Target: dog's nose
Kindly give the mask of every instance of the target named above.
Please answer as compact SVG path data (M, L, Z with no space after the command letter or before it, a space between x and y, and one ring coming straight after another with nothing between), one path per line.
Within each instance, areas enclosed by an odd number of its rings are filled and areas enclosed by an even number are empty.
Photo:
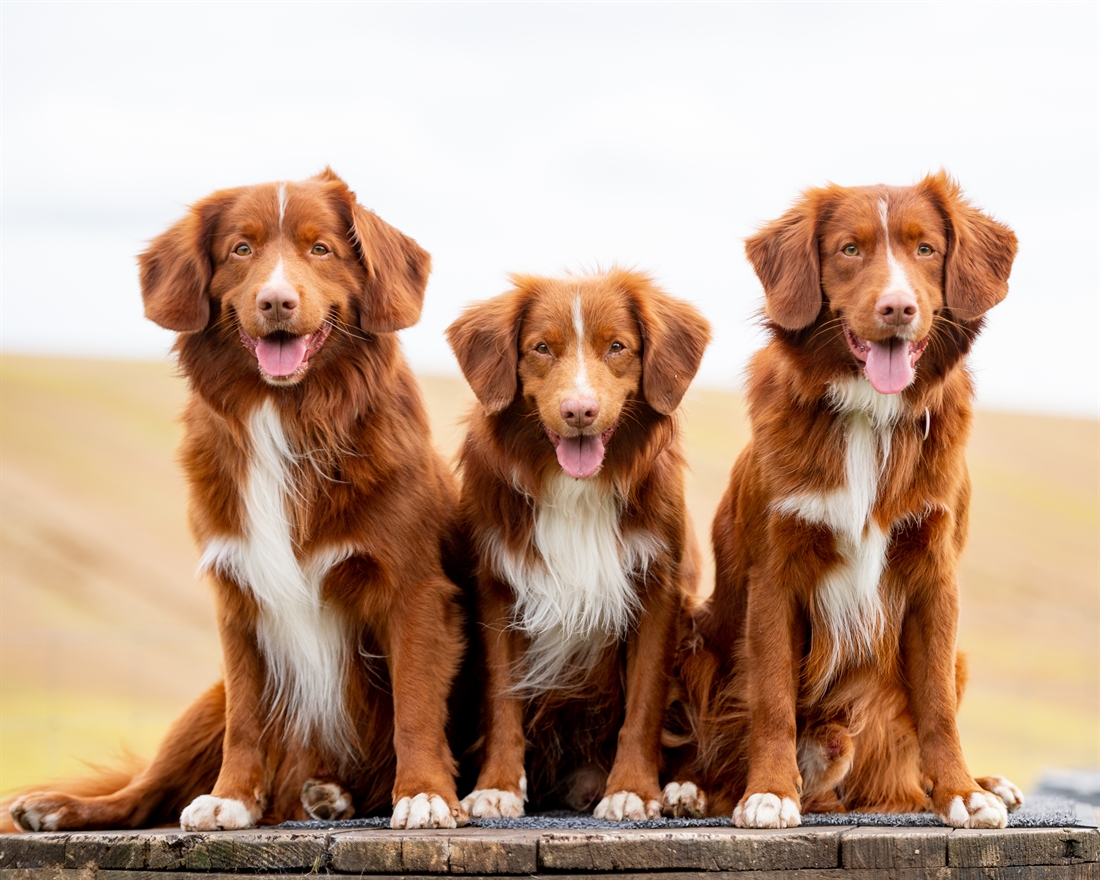
M908 293L893 292L882 295L876 305L876 311L880 319L886 324L896 326L903 326L912 322L917 314L917 304L914 297Z
M282 285L264 286L257 296L257 307L264 316L272 320L281 321L289 319L299 304L298 294L291 287Z
M571 398L563 400L559 410L562 417L570 426L577 428L589 427L595 420L599 413L599 403L593 398L585 398Z

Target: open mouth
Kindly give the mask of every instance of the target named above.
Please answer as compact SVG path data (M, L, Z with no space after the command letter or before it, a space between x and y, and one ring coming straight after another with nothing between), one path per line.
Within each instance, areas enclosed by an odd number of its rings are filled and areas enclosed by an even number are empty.
M846 341L853 355L864 364L864 371L873 388L881 394L895 394L905 389L913 380L916 364L928 345L929 337L915 343L896 337L881 341L865 340L855 335L845 321L843 327Z
M544 430L555 448L558 461L563 470L570 476L579 479L590 477L600 469L605 453L606 444L618 426L618 421L601 434L580 434L573 436L564 436L551 431L547 426L543 425Z
M281 331L262 337L252 337L237 323L242 344L256 357L261 374L267 380L280 383L297 379L308 369L310 359L322 347L330 332L332 325L325 321L317 331L304 335L296 335Z

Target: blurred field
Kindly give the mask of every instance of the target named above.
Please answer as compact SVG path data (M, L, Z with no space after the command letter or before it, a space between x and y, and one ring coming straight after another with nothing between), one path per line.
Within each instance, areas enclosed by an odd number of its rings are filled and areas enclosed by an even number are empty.
M106 762L123 746L148 756L172 718L219 675L219 652L207 587L193 578L197 559L186 528L184 486L174 458L185 386L168 364L124 363L3 356L0 364L0 792L78 772L82 761ZM1027 788L1044 766L1100 766L1100 426L1096 422L982 412L969 450L975 487L969 547L964 561L961 645L971 656L971 677L960 720L964 743L973 771L1009 775ZM749 435L741 399L730 392L695 389L686 404L691 506L703 542L732 462ZM473 399L459 378L422 377L439 447L450 457L461 441L461 416Z

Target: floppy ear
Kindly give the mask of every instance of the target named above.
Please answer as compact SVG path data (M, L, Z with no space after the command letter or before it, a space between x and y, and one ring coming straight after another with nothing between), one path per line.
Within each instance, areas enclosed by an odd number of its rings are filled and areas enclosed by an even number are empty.
M1008 289L1008 279L1017 249L1017 238L1010 229L975 208L962 198L960 186L942 170L936 174L927 176L919 186L929 191L939 204L949 226L944 283L946 304L957 319L973 322L1006 297Z
M430 255L413 240L385 222L375 214L359 205L354 194L340 177L328 167L313 178L325 186L334 195L349 226L349 234L366 274L366 281L359 304L361 329L370 334L393 332L412 326L419 320L431 265Z
M823 198L820 191L808 191L799 202L780 218L765 225L757 234L746 240L746 253L765 290L765 311L770 320L787 330L801 330L814 322L821 310L824 299L820 281L820 265L817 236L818 215Z
M680 403L699 367L705 349L710 339L710 325L690 303L672 297L656 286L647 276L634 273L622 273L620 280L632 300L643 338L642 367L642 389L645 399L653 409L662 414L671 414Z
M487 413L492 414L502 411L511 404L517 392L518 344L519 331L528 297L519 287L505 294L470 306L446 329L446 336L467 381Z
M216 192L192 206L187 215L155 239L146 251L139 256L141 290L146 317L165 328L182 332L201 331L208 325L211 313L209 291L213 270L210 246L221 211L236 195L236 189Z

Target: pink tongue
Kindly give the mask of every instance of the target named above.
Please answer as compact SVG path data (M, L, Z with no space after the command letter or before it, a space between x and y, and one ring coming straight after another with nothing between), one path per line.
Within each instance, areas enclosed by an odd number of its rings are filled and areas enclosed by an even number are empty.
M568 475L575 478L586 478L592 475L599 469L604 455L605 447L599 435L583 436L562 437L556 449L559 464Z
M305 357L309 340L309 336L294 336L292 337L279 337L263 338L259 340L256 349L256 354L261 368L265 374L275 377L282 377L292 375L302 363Z
M904 390L912 380L915 371L910 363L908 342L898 339L894 339L887 342L868 342L870 349L865 365L865 372L875 390L883 394L893 394Z

